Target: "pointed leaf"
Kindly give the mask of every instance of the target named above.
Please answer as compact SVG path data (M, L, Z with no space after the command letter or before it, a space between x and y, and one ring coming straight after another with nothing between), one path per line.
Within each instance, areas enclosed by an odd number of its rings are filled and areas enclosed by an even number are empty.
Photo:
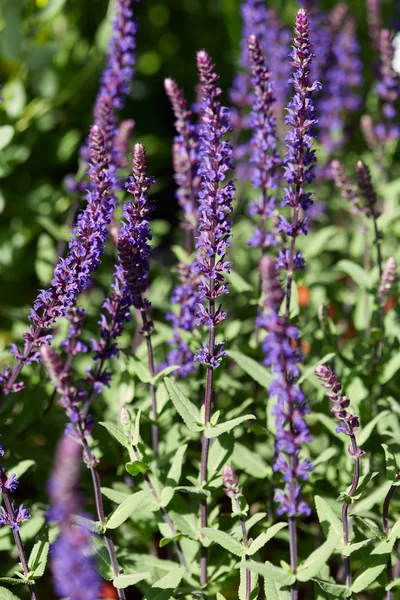
M123 447L127 448L131 447L128 439L125 433L121 428L117 426L112 423L106 422L99 422L99 424L106 428L109 432Z
M176 589L179 585L183 577L185 572L185 568L174 568L166 575L157 581L153 584L151 589L145 595L143 600L169 600L172 596Z
M151 572L144 572L142 573L130 574L126 574L120 575L113 580L113 584L115 588L120 589L124 589L130 586L135 585L139 582L151 577Z
M140 427L141 409L139 409L136 415L135 420L132 436L132 444L133 446L137 446L139 442L140 438Z
M130 497L130 494L123 492L118 491L111 488L103 487L101 487L101 493L110 500L115 503L120 504L125 500Z
M153 383L153 385L157 385L158 381L163 378L166 377L180 368L180 366L178 365L170 365L165 368L156 374L152 379L150 383Z
M290 586L285 585L278 582L265 577L264 580L264 587L265 595L267 600L291 600L291 590Z
M340 539L343 535L342 524L339 518L335 515L333 511L326 501L320 496L316 496L315 501L316 509L319 521L324 531L325 535L327 535L330 528Z
M254 380L264 388L268 387L271 382L272 377L269 371L259 362L237 351L230 350L226 354L231 358Z
M386 569L387 562L393 548L396 539L390 537L385 540L381 541L372 551L368 558L364 561L354 576L353 584L351 588L352 592L357 593L361 592L377 579L382 572Z
M336 269L344 272L351 277L353 281L357 284L357 286L364 290L369 290L371 287L371 279L369 273L359 265L351 261L347 260L340 260L336 266Z
M198 424L201 421L200 412L196 405L194 404L188 399L175 382L168 378L164 378L164 382L171 400L173 403L177 411L186 425L191 431L196 432L203 430Z
M244 546L234 538L228 534L222 531L210 528L201 528L201 533L203 533L207 538L216 543L225 549L239 557L243 556L245 552Z
M210 439L218 437L222 434L230 431L243 422L249 420L256 419L255 415L244 415L231 420L224 423L217 424L216 426L205 429L204 434L206 438Z
M186 451L188 446L185 444L178 448L174 455L171 467L167 475L167 480L172 480L176 486L179 482L181 477L182 467Z
M0 600L20 600L20 598L15 595L4 587L0 587Z
M396 459L394 454L386 444L381 444L385 454L386 473L386 479L394 485L399 486L400 482L397 478L399 471Z
M283 585L292 585L295 581L295 576L281 568L273 565L269 562L264 563L260 563L252 561L249 561L247 565L249 569L257 573L263 577L279 583Z
M150 466L142 461L135 460L137 461L132 461L125 464L126 471L131 474L129 475L135 476L140 473L145 473L150 470Z
M309 555L309 556L299 568L296 577L298 581L304 582L308 581L317 575L321 569L326 563L332 554L338 544L340 537L332 533L322 545Z
M33 571L33 578L36 579L41 577L44 573L46 566L49 550L48 528L45 528L39 535L37 540L33 547L33 548L29 557L28 565L29 571Z
M147 366L142 363L131 356L128 363L128 370L130 374L137 376L139 380L143 383L150 383L151 377Z
M391 359L385 363L382 373L379 377L379 381L381 384L385 384L389 382L394 376L400 368L400 353L395 353Z
M279 531L285 527L287 527L287 523L280 522L269 528L267 531L260 534L251 544L247 551L247 555L251 556L261 549L264 545L274 537Z
M145 491L140 491L130 496L121 503L109 517L107 520L107 529L115 529L128 519L133 512L147 500L148 500L152 493L148 490L143 490Z
M313 578L313 581L317 583L322 590L333 596L340 598L346 598L351 596L351 591L346 586L322 580L317 578Z

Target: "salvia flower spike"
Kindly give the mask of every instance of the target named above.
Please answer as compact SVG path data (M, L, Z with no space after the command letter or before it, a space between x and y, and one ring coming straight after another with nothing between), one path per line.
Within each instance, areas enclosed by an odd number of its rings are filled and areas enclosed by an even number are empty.
M304 191L304 185L313 181L315 177L316 154L312 147L312 143L314 135L313 128L317 123L314 104L312 98L312 93L322 88L320 82L310 82L310 68L314 60L314 55L309 38L310 32L310 25L307 12L303 9L299 9L297 13L294 30L293 50L291 54L292 64L295 68L289 81L294 89L294 95L288 105L288 110L285 122L289 129L285 137L286 151L284 162L284 175L288 185L281 203L283 207L288 206L292 209L292 222L280 215L279 231L290 238L289 249L279 252L278 263L279 268L286 270L288 275L286 294L286 316L289 317L293 274L295 270L304 268L304 261L301 254L295 250L296 239L299 234L308 232L306 210L313 204L312 193Z
M223 138L231 129L229 111L220 103L221 90L218 86L218 77L211 59L205 50L197 52L197 63L202 96L201 121L199 126L200 152L201 161L199 171L201 182L199 197L199 219L195 270L200 276L199 292L203 302L198 304L197 323L209 327L209 339L195 355L196 359L207 366L204 408L204 422L207 426L210 420L213 389L213 370L218 367L224 354L224 345L215 344L215 327L227 316L215 302L221 295L227 293L226 275L231 269L225 258L226 252L230 244L231 224L228 216L232 211L232 202L235 190L233 181L225 182L228 173L232 168L232 146ZM209 445L209 439L203 434L200 473L200 483L206 482ZM204 585L207 581L207 549L202 545L200 581ZM207 500L201 499L200 514L202 527L207 527Z

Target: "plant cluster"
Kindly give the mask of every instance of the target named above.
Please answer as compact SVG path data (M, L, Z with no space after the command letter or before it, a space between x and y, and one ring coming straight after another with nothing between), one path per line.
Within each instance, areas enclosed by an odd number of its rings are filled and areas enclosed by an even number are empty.
M400 467L400 399L400 317L397 284L400 179L396 179L400 83L392 31L383 27L379 1L368 2L368 23L375 59L372 65L362 65L351 6L339 2L327 13L310 1L296 9L292 34L276 11L261 0L242 0L243 33L238 71L226 98L216 66L206 49L197 51L198 86L192 106L173 77L164 80L175 123L171 160L181 220L167 259L162 247L151 161L131 119L119 120L135 76L137 26L134 0L116 0L106 66L100 81L89 132L81 147L79 172L67 180L68 193L75 199L70 239L59 249L50 283L36 295L20 342L13 343L0 373L2 437L0 448L0 599L57 597L71 600L201 598L219 600L365 598L392 600L400 593ZM34 485L18 488L18 480L35 469ZM351 142L363 134L364 152L352 152ZM366 100L362 86L366 77L375 81Z

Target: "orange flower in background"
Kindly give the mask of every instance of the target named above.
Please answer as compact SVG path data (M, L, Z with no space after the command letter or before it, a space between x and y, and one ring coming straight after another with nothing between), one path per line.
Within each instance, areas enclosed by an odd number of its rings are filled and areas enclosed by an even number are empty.
M301 285L300 284L297 288L299 305L302 307L308 306L310 301L310 290L307 286Z
M102 589L100 594L99 599L106 600L117 600L118 598L117 591L112 584L103 582L105 583L102 584Z
M389 296L387 299L387 300L384 307L384 313L386 314L395 308L397 304L397 297L393 296Z

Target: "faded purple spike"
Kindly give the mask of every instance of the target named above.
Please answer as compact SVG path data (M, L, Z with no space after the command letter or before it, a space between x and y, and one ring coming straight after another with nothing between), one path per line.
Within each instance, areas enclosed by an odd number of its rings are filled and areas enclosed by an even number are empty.
M342 386L336 375L328 365L320 364L315 367L315 373L322 385L328 391L324 392L333 403L331 411L340 422L336 430L337 433L346 435L352 438L359 428L359 421L357 416L346 411L350 404L350 400L348 396L342 396ZM357 449L357 456L354 456L353 448L351 445L348 452L356 458L361 458L366 452Z
M385 298L388 294L393 284L397 277L397 263L395 257L390 257L386 262L383 269L382 276L380 280L378 291L381 298Z
M142 144L136 143L133 149L132 158L132 174L126 185L127 191L133 196L133 200L125 204L123 216L124 220L120 230L117 243L124 285L131 296L133 306L139 310L143 311L151 305L144 296L148 283L149 260L151 255L150 241L152 237L149 222L150 216L154 209L154 202L147 197L148 190L155 182L154 178L147 176L147 161L145 148Z
M367 20L369 29L369 33L375 50L379 50L379 38L382 26L381 15L381 0L367 0Z
M175 119L175 127L178 134L174 139L173 152L174 178L178 187L176 195L178 201L183 211L183 219L181 225L187 232L186 249L189 254L193 251L194 232L196 227L197 215L196 199L198 194L199 179L197 174L198 162L198 139L196 127L192 122L192 113L188 108L184 93L173 79L167 78L164 82L165 90L171 103Z
M261 258L260 265L261 287L264 297L264 308L266 315L270 312L278 313L284 297L284 293L281 285L277 278L276 269L276 262L266 255Z
M225 259L226 252L230 245L231 225L228 215L232 212L232 205L235 189L233 181L225 182L228 171L232 169L232 145L223 138L231 129L229 110L220 104L221 89L217 86L218 77L211 59L205 50L197 52L197 63L202 93L201 121L199 126L200 152L201 161L199 171L201 182L199 197L199 213L196 263L193 270L200 275L200 295L210 306L199 305L197 314L198 324L203 324L208 327L215 326L226 317L220 306L216 308L215 301L219 296L228 292L225 276L230 270L230 265ZM216 348L209 348L204 345L196 354L196 360L217 368L224 353L223 346Z
M276 118L274 114L276 99L270 79L270 74L267 68L264 55L255 35L250 35L248 45L254 95L250 120L252 131L250 163L254 166L251 180L254 187L260 191L260 197L249 205L249 214L253 217L258 216L259 222L252 237L249 241L249 245L258 247L263 250L269 246L276 244L275 236L267 227L267 218L272 216L276 205L276 198L268 192L277 188L279 176L278 170L281 162L277 147Z
M358 161L356 167L356 176L358 184L359 189L361 194L365 199L367 204L366 208L366 212L369 217L378 216L377 207L377 202L378 200L376 192L372 183L370 171L367 165L361 161Z
M135 127L135 121L132 119L128 119L121 122L118 128L118 131L114 142L117 149L120 157L119 166L128 166L128 161L127 154L129 150L130 146L130 141L132 137Z
M231 464L227 464L223 466L222 474L222 478L224 490L226 494L229 498L237 498L241 495L242 491L239 486L239 482L234 468Z
M342 197L350 202L352 215L361 214L365 211L364 210L360 203L357 187L346 174L343 164L338 160L331 161L331 171L334 182L340 192Z
M51 503L50 518L58 522L60 530L59 536L52 546L50 563L56 592L60 597L67 597L73 600L91 600L98 597L100 592L101 580L90 558L92 548L90 531L74 523L75 517L82 513L81 503L78 492L80 465L82 451L79 444L67 437L63 437L58 444L52 475L48 485L48 489Z

